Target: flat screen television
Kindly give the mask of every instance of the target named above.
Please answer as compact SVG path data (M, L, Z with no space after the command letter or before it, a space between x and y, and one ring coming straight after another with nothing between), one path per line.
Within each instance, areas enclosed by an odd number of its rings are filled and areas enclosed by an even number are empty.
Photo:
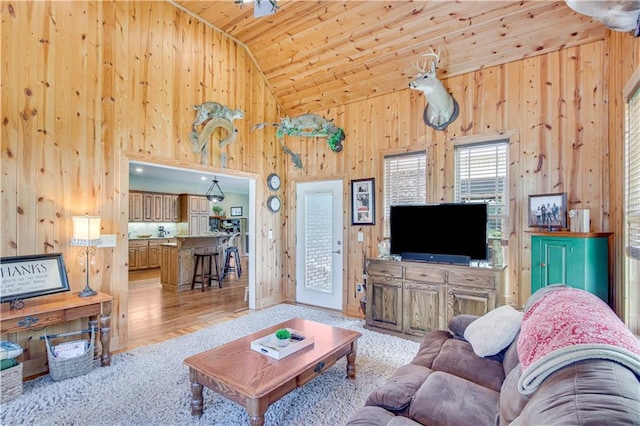
M390 213L390 251L392 255L400 255L403 259L440 262L445 263L466 263L470 260L486 260L488 251L487 244L487 203L453 203L452 204L397 206L391 206Z

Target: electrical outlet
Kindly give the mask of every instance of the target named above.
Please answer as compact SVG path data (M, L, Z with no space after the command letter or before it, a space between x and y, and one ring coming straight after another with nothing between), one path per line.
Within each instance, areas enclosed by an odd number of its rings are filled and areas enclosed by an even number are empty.
M364 285L361 283L357 283L357 288L356 288L358 293L360 293L364 292Z

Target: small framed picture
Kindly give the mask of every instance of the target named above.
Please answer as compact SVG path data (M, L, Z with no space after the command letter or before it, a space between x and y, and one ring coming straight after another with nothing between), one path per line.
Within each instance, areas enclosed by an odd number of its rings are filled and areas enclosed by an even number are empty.
M375 225L375 201L374 178L367 179L353 180L351 182L351 209L352 213L351 222L352 225Z
M238 217L243 215L243 208L241 207L231 207L230 210L230 216L233 217Z
M567 200L566 193L555 193L551 194L547 194L529 195L529 219L528 223L529 227L545 228L550 229L563 229L567 227Z

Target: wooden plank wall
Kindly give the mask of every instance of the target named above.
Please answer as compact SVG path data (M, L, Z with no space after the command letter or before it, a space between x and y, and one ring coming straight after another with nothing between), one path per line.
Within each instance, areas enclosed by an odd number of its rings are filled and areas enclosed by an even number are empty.
M381 158L383 154L422 148L428 151L428 203L453 201L453 174L454 154L452 138L508 132L512 134L510 152L510 228L508 258L508 302L521 306L530 294L530 238L526 232L528 194L567 192L569 208L590 208L593 231L620 231L611 227L610 187L621 187L620 176L612 174L608 143L611 119L620 120L619 116L609 115L609 75L617 70L611 69L606 41L599 41L447 79L444 83L460 104L460 116L444 133L425 126L421 118L425 100L420 93L406 90L326 110L321 113L346 130L345 150L338 154L332 153L323 140L288 140L290 147L302 156L305 170L296 170L289 161L287 173L289 217L294 217L294 181L345 176L346 180L372 177L376 178L377 226L349 226L349 198L345 197L345 221L348 256L346 278L347 287L346 313L357 315L360 296L355 293L355 283L361 281L363 256L377 256L377 244L382 238L382 181ZM288 277L295 276L293 250L288 250ZM294 294L296 284L290 277L287 284L287 294ZM357 242L357 231L365 234L364 242ZM290 239L287 246L295 247Z
M237 141L224 149L228 157L228 172L258 178L256 233L257 307L295 299L294 188L298 181L340 178L345 180L345 290L344 313L361 316L355 285L360 279L364 256L375 256L382 233L382 221L371 227L349 226L349 179L376 177L378 216L382 206L381 154L426 147L429 161L429 202L450 201L453 196L453 146L449 139L507 131L514 135L510 149L511 217L508 264L509 299L521 305L529 295L530 256L526 204L529 193L568 192L571 208L590 208L594 231L621 231L620 106L609 110L614 94L637 64L638 41L625 35L451 78L444 82L462 106L460 116L446 132L435 132L420 121L425 102L422 94L408 89L319 112L346 130L345 150L338 154L331 152L324 139L288 138L284 142L301 155L305 169L297 171L282 150L273 130L249 131L256 122L277 122L283 114L246 49L166 2L2 2L2 113L1 256L62 251L74 292L84 287L83 271L70 244L72 215L88 213L102 216L104 234L117 234L117 248L100 250L91 280L92 287L118 297L114 307L114 349L126 343L127 272L128 159L214 171L220 171L219 149L212 148L207 165L200 165L200 156L192 152L188 136L194 116L192 105L211 100L246 110ZM264 208L266 189L264 178L274 170L286 179L281 190L285 206L279 215L268 214ZM363 243L355 241L359 230L366 237ZM266 239L271 228L275 239ZM614 275L618 283L619 264Z
M640 39L632 38L628 33L610 32L610 36L607 40L610 72L609 77L609 131L608 138L610 150L609 159L611 174L611 184L609 189L611 229L615 234L613 264L618 284L624 281L624 242L622 237L626 229L623 219L624 201L624 109L623 88L634 72L640 69ZM614 289L613 300L620 316L624 318L635 334L640 334L638 327L640 323L640 292L637 288L630 292L628 300L621 284ZM626 282L632 284L631 279Z
M126 344L127 310L127 265L128 161L133 159L216 172L221 171L220 155L226 152L228 173L257 179L257 207L264 212L265 177L275 171L285 176L285 161L273 129L250 132L255 122L276 122L281 115L279 106L246 49L226 36L166 2L65 2L2 2L2 159L1 256L63 252L72 292L84 288L84 271L77 261L77 249L70 246L72 216L87 213L102 217L102 234L117 234L116 249L99 249L89 282L94 289L117 296L112 317L113 350ZM284 215L257 215L257 307L271 305L282 301L282 280ZM193 152L188 138L195 115L192 105L212 100L245 111L245 120L235 122L239 128L238 140L221 150L213 142L206 165L202 165L200 155ZM43 356L44 345L32 346L28 356ZM268 229L273 229L277 236L266 244ZM36 340L25 334L16 338L23 343ZM79 324L68 324L50 332L76 328Z

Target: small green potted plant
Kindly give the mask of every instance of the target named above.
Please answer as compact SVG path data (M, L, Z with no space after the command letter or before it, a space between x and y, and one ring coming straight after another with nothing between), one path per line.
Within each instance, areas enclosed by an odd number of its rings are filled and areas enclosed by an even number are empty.
M212 210L215 216L222 216L223 208L223 207L218 205L214 205L212 208Z
M283 347L286 346L291 336L291 334L289 330L285 329L280 329L276 331L275 335L277 339L278 343L278 345Z

